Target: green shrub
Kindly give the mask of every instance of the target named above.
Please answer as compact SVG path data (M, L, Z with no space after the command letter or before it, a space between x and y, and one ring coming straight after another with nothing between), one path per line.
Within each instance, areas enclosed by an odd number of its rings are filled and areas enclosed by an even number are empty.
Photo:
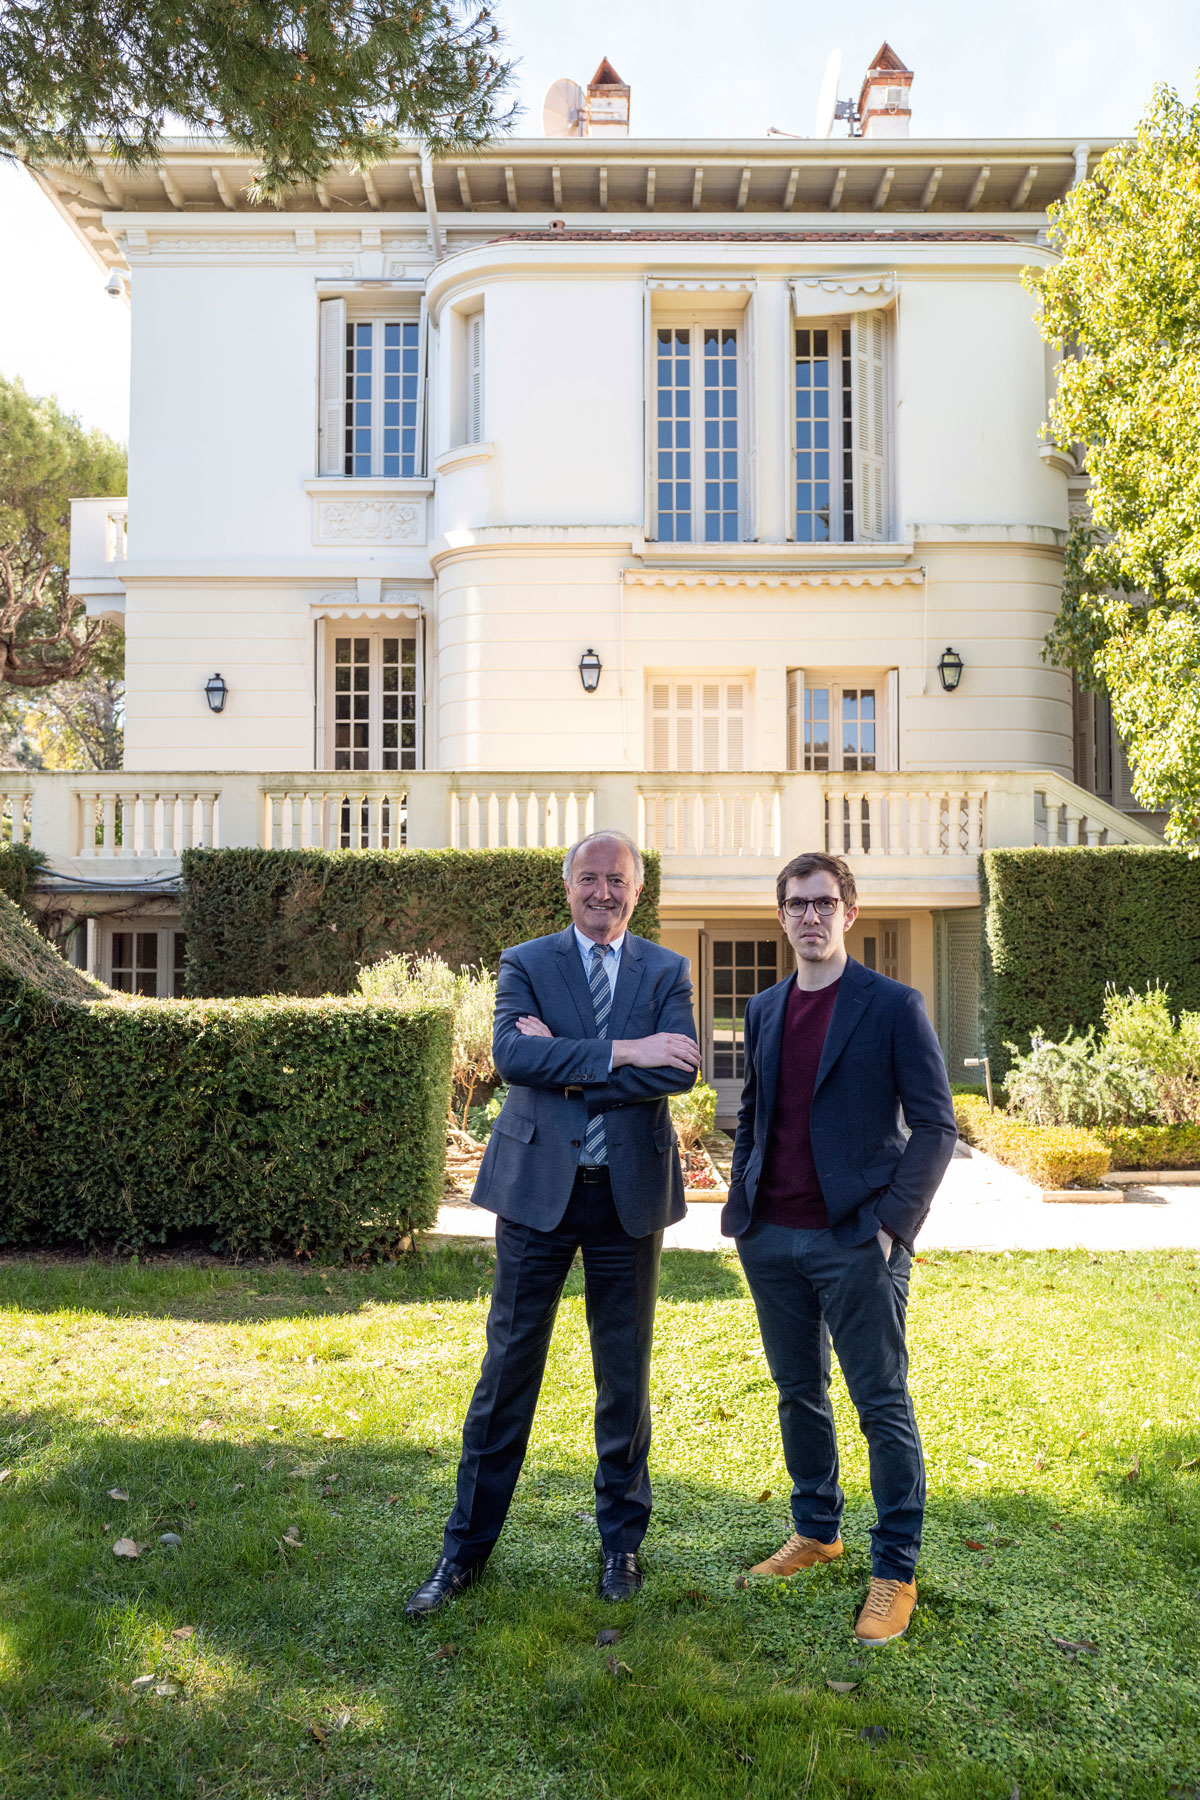
M392 954L438 955L453 969L467 964L496 969L503 948L565 927L571 921L561 877L562 852L538 849L399 851L190 850L183 853L184 890L181 922L188 938L187 983L189 993L214 996L277 994L315 995L353 992L361 969ZM646 881L629 928L650 939L658 936L659 863L656 852L646 853Z
M194 1232L230 1251L361 1252L391 1245L434 1220L442 1183L451 1029L447 1008L358 1000L161 1001L112 995L65 964L6 899L0 904L0 1243L119 1242L132 1247Z
M506 1085L498 1086L485 1105L469 1107L466 1114L466 1131L479 1142L486 1143L490 1137L493 1125L498 1117L506 1099L508 1090Z
M1097 1043L1094 1028L1089 1027L1086 1033L1055 1044L1035 1034L1029 1053L1023 1054L1008 1046L1013 1055L1006 1081L1009 1110L1024 1122L1046 1126L1072 1126L1124 1125L1142 1122L1156 1114L1157 1096L1153 1077L1123 1046L1104 1039Z
M44 865L45 859L42 853L22 844L0 843L0 895L18 905L22 904L29 886L35 874Z
M1050 1190L1069 1186L1094 1187L1110 1167L1111 1157L1106 1140L1094 1130L1069 1126L1049 1127L1026 1124L991 1108L981 1096L956 1096L953 1103L960 1134L966 1141L1020 1172L1036 1185Z
M1054 1041L1102 1024L1106 989L1141 989L1159 980L1169 988L1173 1004L1184 1010L1200 1010L1200 861L1179 850L1115 847L987 851L981 858L981 889L985 912L982 983L984 1041L996 1079L1002 1079L1008 1067L1007 1043L1028 1050L1034 1031Z
M681 1150L686 1152L698 1149L715 1128L717 1101L717 1090L699 1081L695 1086L686 1092L672 1095L669 1100L670 1113Z
M1113 1167L1124 1170L1141 1170L1195 1168L1200 1167L1200 1123L1176 1124L1110 1128L1101 1134L1110 1151Z
M423 1001L448 1006L454 1016L451 1073L454 1104L462 1109L464 1129L476 1088L493 1085L497 1079L492 1057L492 1046L497 978L486 968L453 970L437 956L394 956L361 971L357 987L366 998L395 999L411 1004Z
M1105 998L1104 1017L1108 1042L1121 1048L1147 1070L1155 1087L1157 1113L1166 1124L1200 1124L1200 1012L1183 1012L1176 1022L1171 1015L1168 993L1158 984L1142 993L1109 993Z

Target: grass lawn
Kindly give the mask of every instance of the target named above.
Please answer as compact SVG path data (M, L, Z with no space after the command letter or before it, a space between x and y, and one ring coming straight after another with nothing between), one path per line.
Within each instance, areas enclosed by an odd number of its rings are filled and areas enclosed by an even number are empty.
M485 1582L426 1628L404 1623L402 1601L433 1564L452 1491L460 1422L481 1355L491 1264L484 1251L433 1252L402 1267L357 1270L0 1258L0 1794L8 1800L173 1796L610 1800L815 1800L825 1797L1200 1797L1200 1261L1196 1254L928 1254L917 1267L910 1321L915 1396L929 1463L930 1501L916 1615L908 1638L874 1654L857 1648L851 1629L869 1574L866 1456L843 1388L836 1390L848 1503L845 1560L778 1586L740 1576L790 1530L772 1390L740 1272L727 1258L678 1252L665 1256L655 1364L655 1515L644 1553L648 1587L636 1603L605 1609L593 1595L599 1547L592 1515L591 1378L578 1269L567 1291L526 1474ZM119 1536L146 1546L135 1561L113 1555Z

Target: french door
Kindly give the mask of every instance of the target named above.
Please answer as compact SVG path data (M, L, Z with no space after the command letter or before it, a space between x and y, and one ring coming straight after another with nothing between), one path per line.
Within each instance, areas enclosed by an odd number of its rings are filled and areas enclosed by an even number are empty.
M718 1095L717 1117L722 1126L734 1123L745 1076L744 1029L746 1004L753 996L777 984L794 966L788 942L776 928L765 926L757 930L706 931L703 941L703 1065L707 1079Z

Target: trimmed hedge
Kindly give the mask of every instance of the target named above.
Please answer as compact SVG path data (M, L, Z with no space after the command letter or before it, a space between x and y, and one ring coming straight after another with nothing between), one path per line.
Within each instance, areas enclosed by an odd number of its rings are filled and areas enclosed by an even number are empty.
M981 1096L959 1092L954 1095L954 1108L961 1138L1019 1171L1040 1187L1093 1186L1112 1168L1129 1171L1200 1168L1200 1126L1191 1124L1093 1128L1033 1126L989 1106Z
M1114 846L1097 848L1044 848L986 851L980 859L984 925L982 969L983 1038L995 1079L1002 1079L1009 1062L1007 1042L1027 1051L1034 1031L1056 1041L1102 1023L1105 987L1141 990L1158 980L1168 987L1172 1011L1200 1009L1200 862L1177 850Z
M983 1097L958 1095L953 1102L960 1134L966 1141L1022 1173L1037 1186L1054 1189L1070 1186L1094 1187L1111 1166L1110 1150L1099 1132L1077 1127L1044 1127L1025 1124L989 1107Z
M355 1000L164 1001L115 996L67 967L10 901L0 901L0 1243L117 1242L131 1248L191 1232L227 1251L359 1252L394 1246L414 1229L432 1225L441 1191L452 1022L447 1008Z
M33 876L45 861L43 854L24 844L0 844L0 894L18 905L22 904Z
M181 923L187 935L187 986L190 994L223 997L270 994L321 995L350 993L362 968L395 953L436 953L453 968L480 963L495 971L503 948L565 927L571 921L561 877L560 850L316 851L194 848L183 853L184 890ZM646 855L646 881L629 929L658 939L659 860L655 852Z
M1175 1124L1104 1128L1101 1134L1111 1153L1112 1165L1120 1170L1188 1169L1200 1167L1200 1124Z

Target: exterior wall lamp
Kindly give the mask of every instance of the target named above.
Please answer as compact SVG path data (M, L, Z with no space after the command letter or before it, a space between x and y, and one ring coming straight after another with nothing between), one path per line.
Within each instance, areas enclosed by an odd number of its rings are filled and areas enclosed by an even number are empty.
M603 665L599 656L592 648L587 648L580 658L578 667L582 684L585 692L592 693L597 690Z
M219 673L214 673L207 681L204 689L210 709L215 713L220 713L224 708L228 692L228 685Z
M943 689L948 693L954 692L959 684L964 665L962 657L949 646L942 653L937 668Z

